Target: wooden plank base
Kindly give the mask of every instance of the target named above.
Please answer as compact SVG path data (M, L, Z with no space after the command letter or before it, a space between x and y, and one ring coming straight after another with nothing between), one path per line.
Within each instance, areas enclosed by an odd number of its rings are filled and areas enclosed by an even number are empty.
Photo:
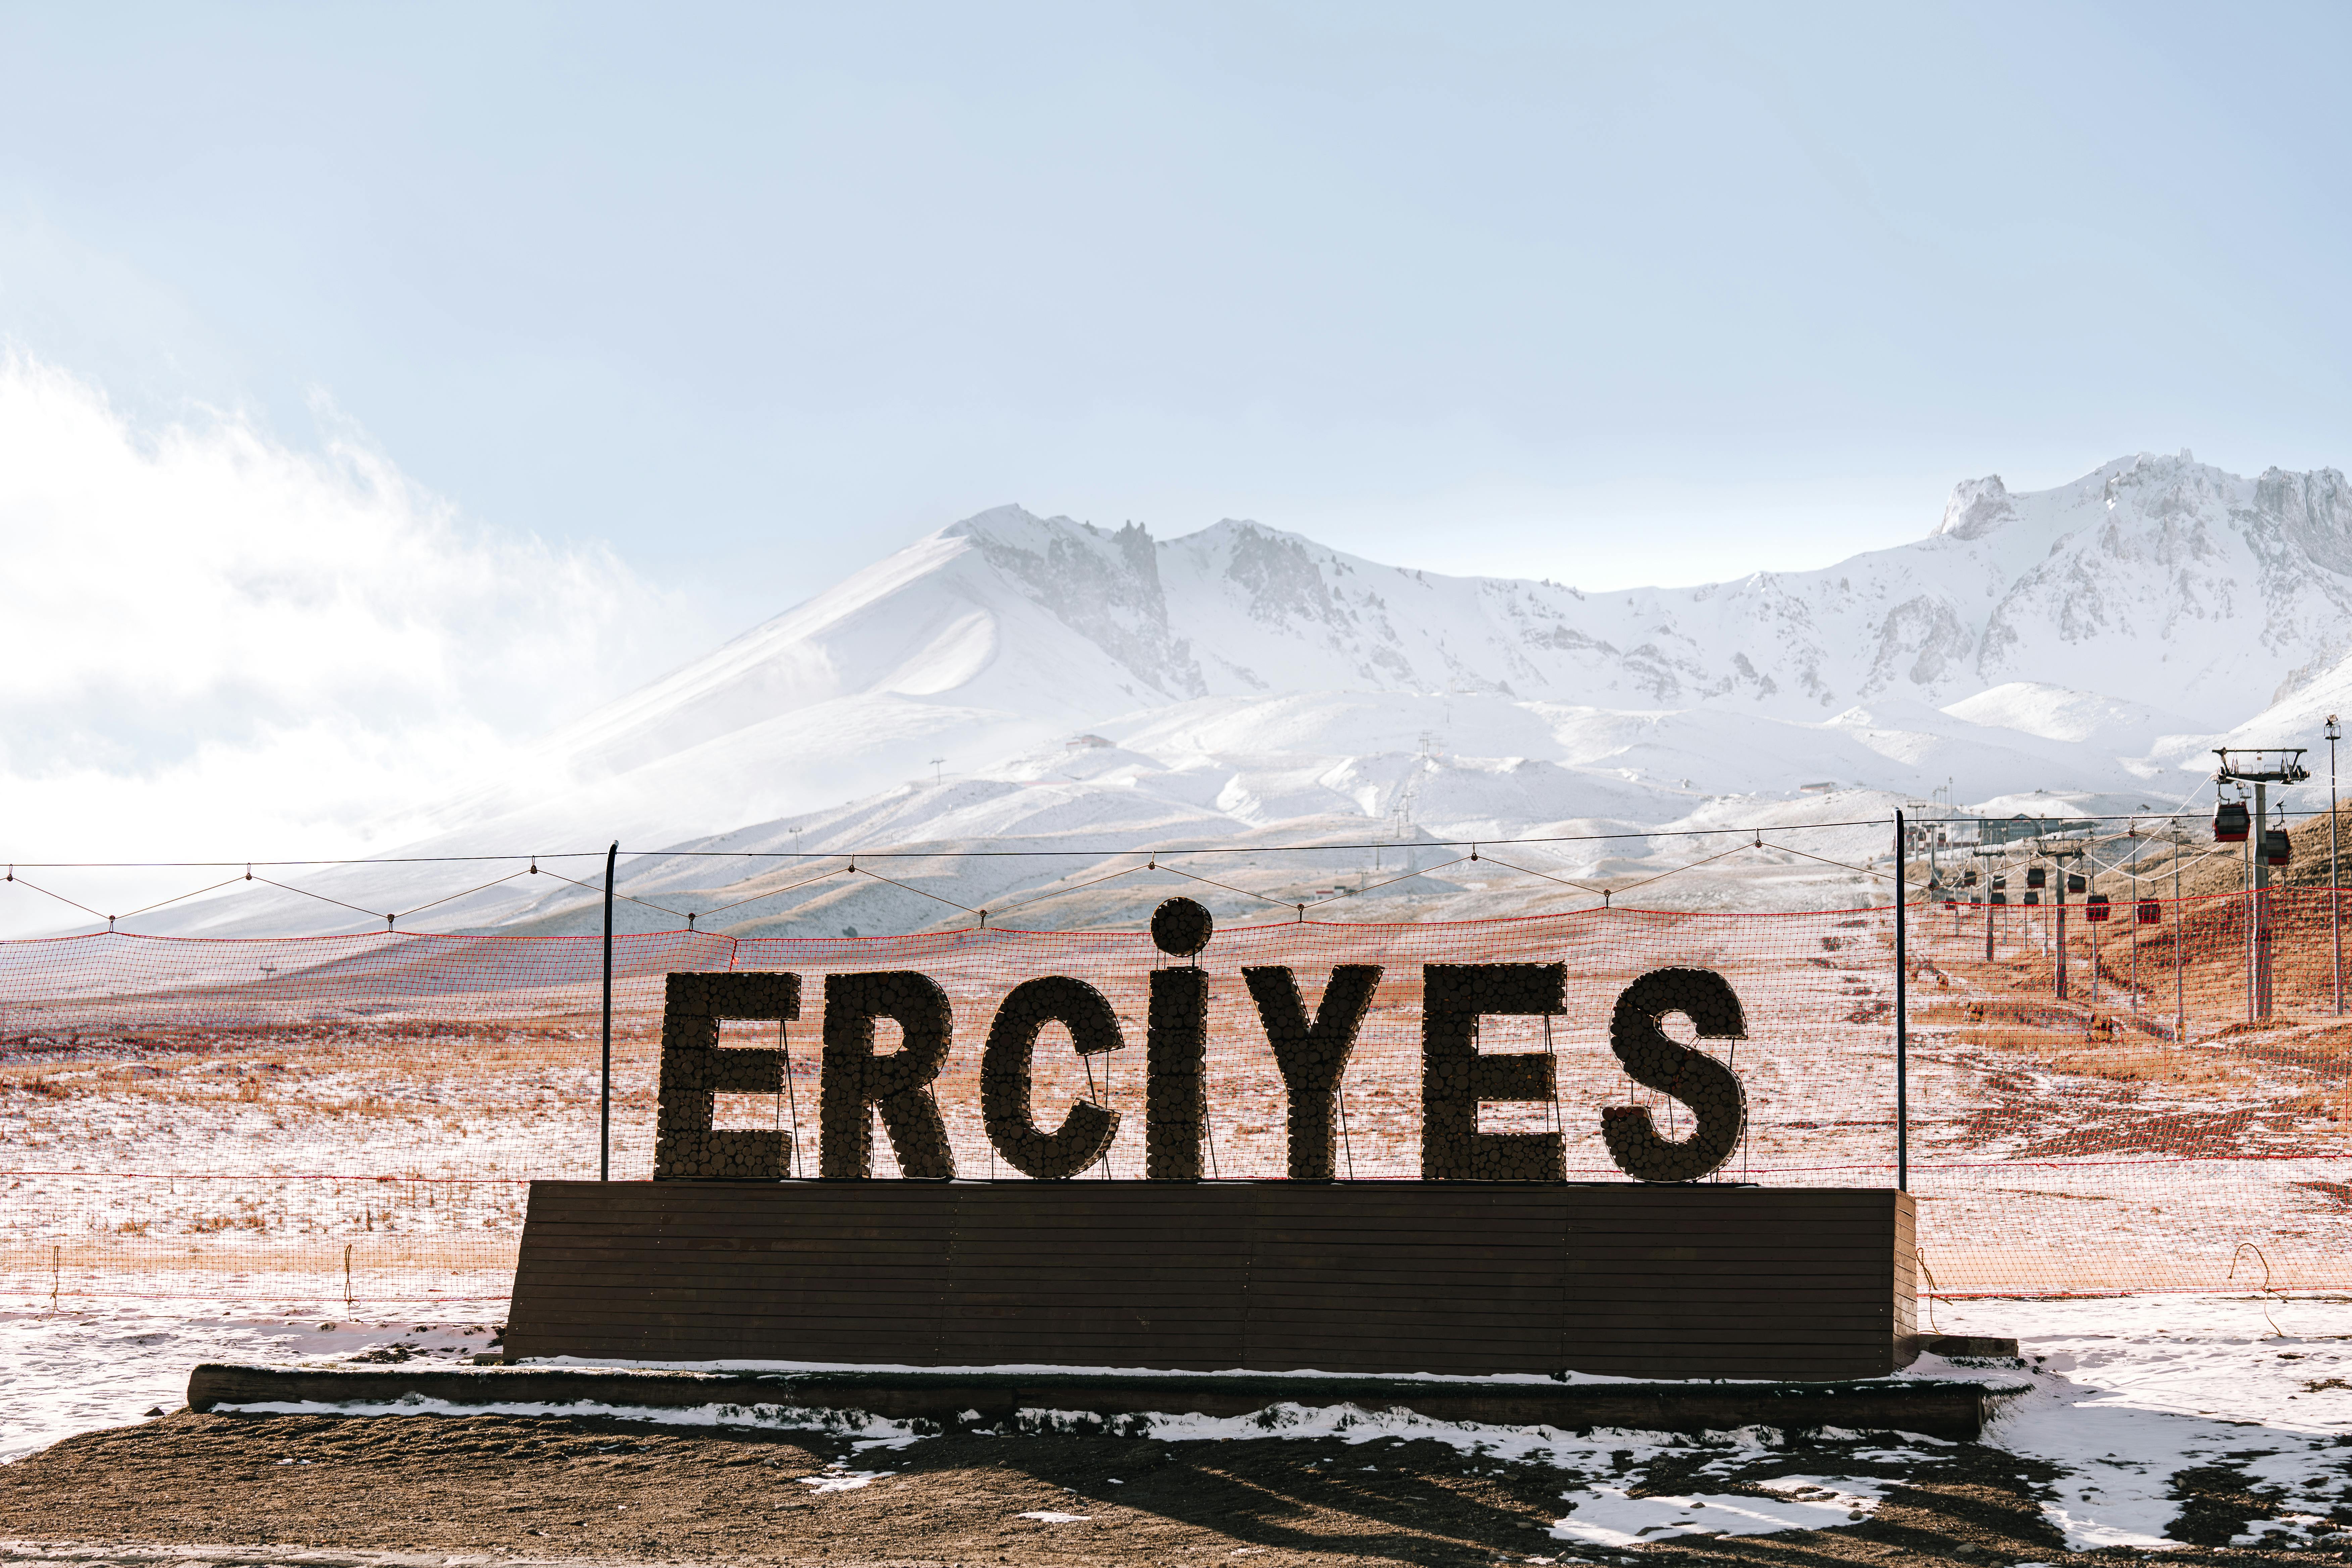
M1890 1189L1769 1189L1747 1186L1463 1183L827 1182L533 1183L505 1348L509 1360L549 1356L675 1363L758 1361L863 1366L1131 1368L1460 1374L1590 1373L1643 1378L1840 1379L1884 1376L1916 1354L1911 1199Z
M751 1423L791 1426L794 1413L859 1412L908 1423L920 1431L1020 1429L1023 1411L1093 1415L1112 1433L1129 1430L1124 1418L1154 1414L1246 1416L1275 1405L1410 1411L1430 1419L1590 1431L1597 1427L1691 1434L1760 1425L1795 1433L1823 1427L1923 1434L1958 1442L1976 1439L1991 1407L2025 1389L1949 1380L1853 1383L1601 1384L1505 1383L1468 1379L1288 1377L1277 1374L1145 1376L850 1372L768 1374L667 1373L593 1369L491 1368L478 1370L324 1369L205 1363L192 1371L187 1399L192 1410L383 1408L411 1398L440 1401L458 1410L544 1406L551 1415L711 1410Z

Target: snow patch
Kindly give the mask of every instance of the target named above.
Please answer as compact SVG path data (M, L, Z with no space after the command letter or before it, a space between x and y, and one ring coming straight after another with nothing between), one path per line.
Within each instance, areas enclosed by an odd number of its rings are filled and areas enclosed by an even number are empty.
M1884 1488L1867 1479L1828 1480L1811 1476L1790 1476L1757 1483L1774 1497L1724 1493L1633 1496L1626 1487L1604 1485L1563 1494L1571 1510L1550 1528L1554 1538L1591 1546L1623 1548L1682 1534L1732 1536L1840 1528L1864 1521L1876 1511Z

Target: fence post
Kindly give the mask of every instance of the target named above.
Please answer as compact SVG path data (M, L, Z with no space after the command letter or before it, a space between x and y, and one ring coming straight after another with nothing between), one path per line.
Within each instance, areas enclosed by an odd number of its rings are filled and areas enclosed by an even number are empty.
M1895 814L1895 1045L1897 1168L1897 1190L1907 1191L1907 953L1906 910L1908 890L1905 875L1905 818L1899 808Z
M614 884L617 849L616 839L609 847L604 883L603 940L602 1008L602 1052L600 1107L600 1181L610 1180L610 1132L612 1027Z

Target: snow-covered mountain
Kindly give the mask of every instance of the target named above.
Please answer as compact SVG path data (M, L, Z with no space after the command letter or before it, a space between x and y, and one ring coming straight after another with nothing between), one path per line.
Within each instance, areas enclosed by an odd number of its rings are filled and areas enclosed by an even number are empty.
M1325 837L1516 837L1537 831L1648 828L1799 809L1833 787L1860 791L1853 813L1951 782L1955 798L2005 811L2039 790L2106 810L2169 805L2195 789L2218 731L2304 743L2316 708L2352 688L2352 497L2336 470L2238 478L2181 456L2125 458L2058 489L2011 494L1998 477L1963 482L1925 538L1827 567L1685 588L1595 593L1546 581L1449 576L1370 562L1255 522L1229 521L1171 541L1000 507L939 531L541 743L530 765L426 813L415 853L493 853L581 847L617 837L635 849L701 841L816 849L1084 839L1093 848ZM341 917L252 897L186 906L173 929L316 929ZM435 872L368 870L331 881L389 910L437 888ZM541 919L564 902L499 892L441 911L463 923Z

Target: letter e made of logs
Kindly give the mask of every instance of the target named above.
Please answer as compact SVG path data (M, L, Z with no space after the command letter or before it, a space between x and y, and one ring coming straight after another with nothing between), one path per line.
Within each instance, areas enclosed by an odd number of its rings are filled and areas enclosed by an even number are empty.
M782 1093L784 1053L774 1047L721 1048L719 1044L722 1020L795 1020L800 1013L800 978L789 973L669 973L662 1027L653 1177L656 1180L777 1180L790 1170L791 1134L780 1129L714 1129L714 1096L719 1093Z
M1423 965L1423 1176L1425 1180L1564 1181L1563 1141L1558 1132L1481 1133L1476 1128L1478 1105L1486 1101L1555 1101L1555 1062L1549 1053L1483 1054L1478 1047L1479 1018L1497 1015L1555 1015L1563 1011L1565 965L1523 963L1432 964Z

